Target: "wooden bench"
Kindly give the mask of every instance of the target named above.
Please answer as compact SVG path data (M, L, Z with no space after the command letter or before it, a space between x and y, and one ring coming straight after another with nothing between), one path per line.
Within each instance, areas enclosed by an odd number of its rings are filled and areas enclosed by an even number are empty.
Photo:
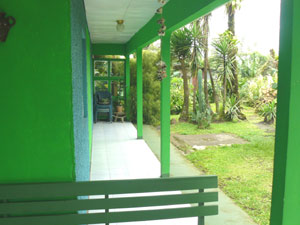
M207 206L203 203L218 201L218 192L203 192L204 189L217 188L217 176L202 176L198 177L169 178L126 180L96 181L88 182L52 183L0 185L0 225L75 225L84 224L113 223L156 220L167 219L191 217L198 217L199 224L204 225L204 216L218 215L218 205L212 205ZM140 207L167 206L172 204L172 208L138 210L138 208L132 211L132 208ZM145 193L151 192L156 192L146 196L114 196L110 199L110 195ZM95 196L101 195L106 197L101 199L88 199L87 196ZM131 207L130 211L117 211L111 212L110 209L126 209ZM86 213L90 210L101 210L104 212ZM196 192L181 193L180 191L196 190ZM85 196L85 198L77 198L81 196Z

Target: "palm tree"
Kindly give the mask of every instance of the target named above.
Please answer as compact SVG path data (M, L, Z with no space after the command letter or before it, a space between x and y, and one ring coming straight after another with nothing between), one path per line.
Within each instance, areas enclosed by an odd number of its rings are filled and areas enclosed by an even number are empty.
M204 89L205 101L206 105L210 108L208 90L207 76L208 72L208 45L209 27L209 19L210 15L207 15L203 17L203 44L204 62L204 68L203 72L204 78Z
M216 64L219 75L219 77L222 82L222 96L223 103L222 112L222 116L226 115L225 114L225 111L227 95L227 90L228 84L231 88L232 87L232 83L231 83L233 76L232 69L234 66L236 49L237 41L231 33L231 32L227 31L222 34L220 34L218 39L214 40L212 44L215 49L214 56L216 62L214 63Z
M192 44L191 51L191 72L193 80L193 112L196 113L196 107L198 83L198 72L200 68L201 54L201 42L200 42L202 35L200 26L201 20L202 19L199 19L192 22L191 31Z
M204 93L206 105L211 112L210 103L209 105L208 83L207 74L209 74L213 92L213 98L216 105L216 112L219 113L218 95L216 91L213 77L208 61L208 54L209 48L208 50L209 22L209 17L211 17L211 14L209 14L193 22L191 32L193 42L192 47L191 63L192 73L194 83L193 106L193 110L195 113L196 109L197 82L197 72L200 68L200 64L201 59L204 59L204 68L201 68L205 71L203 72L204 82Z
M231 35L235 36L235 17L236 11L240 9L241 7L241 2L244 0L234 0L232 1L226 5L226 10L228 17L228 30L233 34ZM232 67L233 81L233 86L232 93L235 94L237 100L239 100L239 85L237 67L237 62L238 61L234 60L234 66ZM232 56L236 59L236 55Z
M188 29L184 27L184 28L178 30L174 32L173 33L171 37L171 48L173 57L177 59L180 64L180 69L182 73L182 77L184 82L184 101L182 111L180 118L180 119L184 121L188 121L189 117L189 91L188 70L188 65L185 61L190 57L191 51L192 42L191 33Z

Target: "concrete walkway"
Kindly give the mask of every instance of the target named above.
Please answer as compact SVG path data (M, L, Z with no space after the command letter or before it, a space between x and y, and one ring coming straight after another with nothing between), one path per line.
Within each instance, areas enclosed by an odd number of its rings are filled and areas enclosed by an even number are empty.
M94 124L93 133L93 146L92 153L91 176L91 180L103 180L126 179L151 178L156 178L160 177L160 163L144 140L137 140L137 132L134 126L130 123L109 123L100 122ZM197 225L197 217L189 218L141 222L123 223L119 225ZM173 208L171 207L146 207L150 209ZM100 213L104 210L91 210L90 213ZM123 209L121 210L111 210L114 211L128 211L131 209ZM92 198L102 198L105 196L92 196ZM180 207L190 207L190 205L180 205ZM129 195L122 195L122 198ZM149 192L147 195L152 195ZM139 210L145 209L144 207ZM139 194L140 196L144 194Z
M206 225L256 225L249 216L228 197L219 189L219 216L206 217ZM171 144L171 176L196 176L203 175L200 170L194 167L192 163L185 158L178 149ZM158 159L160 159L160 135L156 129L151 126L144 125L144 139Z

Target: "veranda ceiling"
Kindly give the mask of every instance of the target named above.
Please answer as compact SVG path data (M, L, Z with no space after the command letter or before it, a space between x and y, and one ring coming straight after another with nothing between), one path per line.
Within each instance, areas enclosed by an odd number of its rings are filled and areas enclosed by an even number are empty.
M85 0L85 4L87 19L92 41L94 43L125 43L149 21L154 15L156 10L161 6L157 0ZM116 20L121 20L121 19L125 21L125 28L123 32L118 32L116 29Z

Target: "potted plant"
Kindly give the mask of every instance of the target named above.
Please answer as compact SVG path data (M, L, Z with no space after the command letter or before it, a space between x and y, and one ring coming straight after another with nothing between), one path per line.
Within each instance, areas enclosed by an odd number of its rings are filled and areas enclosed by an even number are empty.
M123 113L124 111L124 101L119 99L118 99L116 107L117 112L119 113Z

